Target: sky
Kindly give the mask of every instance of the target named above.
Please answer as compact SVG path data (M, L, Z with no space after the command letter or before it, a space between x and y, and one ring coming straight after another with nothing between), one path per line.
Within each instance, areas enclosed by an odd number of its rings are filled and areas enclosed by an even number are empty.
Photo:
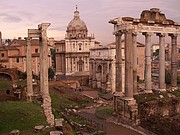
M80 16L82 20L86 23L88 30L88 35L94 34L97 42L98 40L102 44L107 44L113 42L115 38L112 34L113 30L113 25L107 22L117 17L128 17L139 18L142 11L144 10L148 10L152 8L160 8L161 12L165 14L167 18L175 21L180 23L180 0L0 0L0 30L2 33L3 39L11 39L21 37L27 37L27 29L34 29L38 28L38 24L43 23L51 23L51 25L48 29L48 37L53 37L57 40L61 40L65 38L66 30L67 26L73 18L75 9L77 4L80 12Z

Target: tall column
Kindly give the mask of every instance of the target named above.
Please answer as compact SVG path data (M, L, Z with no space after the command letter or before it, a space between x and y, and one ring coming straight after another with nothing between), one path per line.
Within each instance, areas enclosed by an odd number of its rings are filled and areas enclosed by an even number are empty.
M122 95L122 45L121 40L122 34L123 33L119 32L115 34L116 38L116 92L120 92Z
M151 84L151 37L152 33L143 33L145 36L145 93L152 93Z
M171 38L171 47L172 45L171 50L171 85L172 89L176 89L177 87L177 34L170 34Z
M126 30L125 35L125 99L129 100L133 100L133 84L132 86L133 82L133 63L132 52L133 54L132 50L133 52L132 45L132 30Z
M27 92L26 97L27 95L27 100L31 102L32 100L33 92L32 77L32 63L31 48L31 38L27 37L29 38L25 38L26 40L27 45L26 43L27 47L26 45L26 65L27 79Z
M159 53L159 89L160 91L164 91L166 90L165 77L165 34L161 34L160 33L156 34L159 36L159 42L160 46Z
M94 88L98 87L97 86L96 71L96 63L94 59L93 64L93 76L92 74L93 77L92 79L93 87Z
M45 56L41 54L43 54L43 47L42 43L42 39L40 36L39 40L40 46L40 95L43 96L43 88L44 84L43 86L44 79L43 81L44 77L43 79L43 72L44 74L43 69L43 63L44 65L43 60L43 56Z
M54 115L52 113L51 102L51 98L49 94L48 79L48 53L47 36L47 28L51 25L48 23L43 23L38 26L38 27L41 34L40 35L40 45L42 46L42 50L41 53L43 54L39 55L42 57L40 59L42 60L41 65L42 76L43 80L42 84L43 89L43 93L42 98L43 96L43 102L42 106L44 110L44 113L46 117L48 123L52 126L54 125Z
M137 90L137 33L135 32L133 32L132 37L132 46L133 52L132 50L133 54L132 56L133 58L133 91L134 95L138 93Z

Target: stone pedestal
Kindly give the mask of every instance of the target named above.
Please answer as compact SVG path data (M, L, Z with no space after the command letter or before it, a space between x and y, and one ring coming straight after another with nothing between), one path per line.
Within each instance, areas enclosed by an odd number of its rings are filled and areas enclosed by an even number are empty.
M126 120L126 118L129 122L129 119L132 123L133 124L137 124L138 122L138 103L137 105L136 100L132 99L134 100L128 100L123 97L117 97L115 103L116 101L117 108L116 106L117 111L121 118Z
M12 130L10 133L10 135L20 135L20 131L18 130Z

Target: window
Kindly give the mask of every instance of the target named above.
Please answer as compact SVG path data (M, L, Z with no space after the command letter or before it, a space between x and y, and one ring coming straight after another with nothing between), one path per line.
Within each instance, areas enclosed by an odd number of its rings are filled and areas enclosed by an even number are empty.
M82 43L79 43L78 46L79 46L79 50L82 50Z
M35 53L38 53L38 49L35 49Z
M4 53L2 53L1 56L4 57Z
M79 45L79 50L81 50L81 45Z
M16 62L19 63L19 58L16 58Z

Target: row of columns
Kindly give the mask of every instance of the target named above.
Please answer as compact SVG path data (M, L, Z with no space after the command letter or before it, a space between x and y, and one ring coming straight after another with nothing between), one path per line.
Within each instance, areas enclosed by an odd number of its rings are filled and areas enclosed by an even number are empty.
M116 38L116 92L121 94L123 92L122 87L122 45L121 41L122 35L123 33L125 36L125 98L129 99L133 99L133 95L137 94L137 33L130 30L132 29L124 31L120 31L115 34ZM149 33L147 32L142 34L145 35L145 93L152 93L151 78L151 37L153 33ZM159 42L160 46L159 51L159 89L160 91L164 91L166 90L165 77L165 38L166 34L162 33L157 33L157 36L159 36ZM171 43L172 47L171 52L171 82L172 88L176 88L177 86L177 55L176 57L177 49L177 34L169 34L170 37L171 35Z

